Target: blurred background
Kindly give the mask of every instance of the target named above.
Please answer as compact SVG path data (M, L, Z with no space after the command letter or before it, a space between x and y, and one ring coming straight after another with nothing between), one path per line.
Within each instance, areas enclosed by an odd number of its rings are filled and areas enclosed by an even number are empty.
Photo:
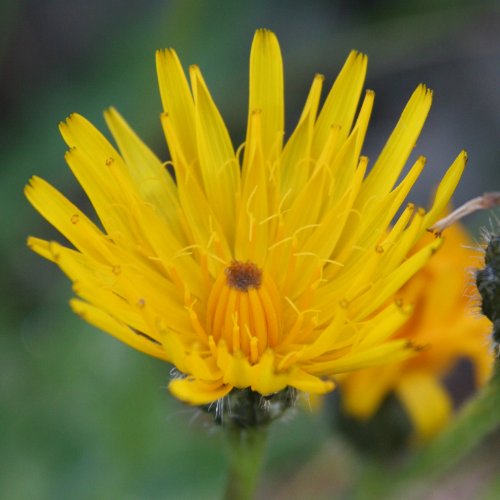
M314 73L322 72L331 83L352 47L370 55L366 87L376 91L375 107L364 152L373 160L382 147L412 91L422 81L434 90L434 105L414 155L426 154L429 163L411 199L426 206L434 185L462 148L469 152L469 166L453 201L457 205L487 190L500 190L500 111L500 10L498 2L450 0L353 0L307 2L139 0L0 0L0 497L7 499L219 499L225 482L226 466L220 433L209 426L203 415L174 401L166 391L170 367L130 349L82 322L68 310L71 287L56 267L29 252L24 243L28 234L54 239L58 236L24 199L22 188L32 174L46 178L76 203L82 196L63 159L65 147L57 131L57 123L76 110L104 131L102 111L113 104L163 160L169 158L159 124L160 103L153 56L156 48L175 47L184 65L198 63L237 145L243 142L247 102L248 56L254 29L265 26L278 34L284 59L288 134L296 123ZM322 415L302 409L284 424L273 428L262 498L327 498L350 487L345 471L355 466L356 460L343 444L332 441L328 423ZM476 235L480 226L489 224L487 214L477 214L466 220ZM340 479L332 480L328 462ZM301 484L311 496L302 496Z

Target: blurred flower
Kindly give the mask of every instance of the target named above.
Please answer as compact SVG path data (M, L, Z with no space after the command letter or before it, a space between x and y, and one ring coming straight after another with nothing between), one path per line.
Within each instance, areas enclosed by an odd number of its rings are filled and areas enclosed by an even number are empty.
M440 251L396 294L397 300L404 300L415 305L412 317L393 335L393 339L406 339L423 348L417 355L402 362L360 371L347 375L340 384L343 412L363 421L371 420L389 395L395 395L406 411L412 423L414 438L418 440L428 439L441 430L451 417L453 406L452 396L444 384L444 380L462 359L468 360L473 367L475 388L487 382L491 372L493 357L488 336L491 330L491 324L487 319L474 313L467 288L472 286L466 269L482 264L478 252L471 248L472 243L463 228L456 224L445 231L445 243ZM426 235L419 245L424 247L434 236Z
M182 375L170 382L170 391L182 400L199 406L220 399L236 387L267 395L290 387L315 394L333 390L333 375L413 356L414 346L404 338L391 338L391 334L407 320L410 308L390 299L441 244L437 238L407 258L423 230L432 225L447 203L465 167L466 155L462 152L444 176L429 213L407 206L391 230L387 229L425 164L421 156L399 184L395 185L419 135L431 105L432 93L421 84L414 92L397 125L370 173L365 177L368 159L360 155L375 95L367 90L356 118L368 61L365 55L352 51L319 112L320 95L324 77L316 75L297 126L285 144L283 73L280 49L274 33L260 29L255 35L250 58L250 90L246 144L235 152L224 124L197 66L189 67L190 86L174 50L157 52L157 68L164 111L161 118L171 156L175 182L164 164L141 141L113 108L104 114L120 153L84 118L74 113L59 127L68 146L67 163L92 202L102 225L102 230L48 183L34 176L25 192L32 205L69 240L75 249L30 237L30 248L55 263L68 275L79 298L70 302L76 314L138 350L172 363Z

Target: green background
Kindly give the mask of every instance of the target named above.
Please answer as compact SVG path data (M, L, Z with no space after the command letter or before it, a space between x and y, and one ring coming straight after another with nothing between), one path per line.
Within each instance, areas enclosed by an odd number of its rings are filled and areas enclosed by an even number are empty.
M237 145L243 141L247 101L248 56L254 29L265 26L278 34L284 59L288 134L293 129L314 73L322 72L331 83L352 47L369 54L367 87L376 90L375 109L364 152L374 159L417 83L424 82L435 90L434 106L415 153L428 156L428 166L411 200L426 205L434 185L462 147L469 151L469 166L454 199L456 204L500 186L498 132L500 128L499 28L500 11L493 2L440 1L338 1L290 2L88 0L0 1L0 497L7 499L217 499L223 490L226 466L222 436L201 413L172 400L166 389L170 367L132 350L81 322L66 306L72 289L57 268L30 253L25 246L26 235L60 238L27 203L21 191L31 175L41 175L82 206L85 199L62 159L65 149L56 124L76 110L104 129L101 111L115 105L149 145L165 160L168 156L159 124L160 103L154 64L154 49L174 46L185 66L198 63ZM316 498L348 491L359 465L345 445L333 440L325 416L311 413L303 404L290 419L273 427L261 497L284 498ZM473 231L489 222L484 213L468 218ZM482 475L491 469L489 454L484 451ZM487 491L490 475L476 491Z

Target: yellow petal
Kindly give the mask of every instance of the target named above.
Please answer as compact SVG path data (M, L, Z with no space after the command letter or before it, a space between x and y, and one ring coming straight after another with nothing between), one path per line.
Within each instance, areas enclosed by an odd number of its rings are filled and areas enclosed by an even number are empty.
M190 72L195 104L195 113L196 135L200 161L201 172L207 198L229 241L232 242L234 238L235 199L240 190L239 181L239 166L225 125L214 103L198 67L190 66Z
M361 206L371 197L388 193L393 186L401 172L420 134L430 109L432 101L432 92L423 85L419 85L412 95L402 114L400 119L364 184L357 206Z
M390 337L403 325L409 320L413 309L411 305L403 305L395 301L386 307L371 319L370 324L365 326L360 334L360 339L359 346L365 348L379 344Z
M249 130L252 114L259 109L262 114L262 146L264 158L271 164L275 162L281 150L284 131L284 100L283 67L280 48L275 34L265 29L258 29L253 40L250 57L249 123Z
M340 385L342 406L345 412L363 420L369 419L377 410L387 394L392 388L394 383L394 379L399 375L400 369L400 365L396 363L387 365L358 371L350 374L342 380Z
M165 131L170 153L172 157L179 149L190 166L192 173L200 183L201 179L195 131L195 114L193 98L183 69L176 53L173 49L166 49L156 51L156 62L159 88L164 111L169 117L171 124L171 129Z
M305 105L301 116L297 126L284 147L283 153L281 157L281 193L283 196L288 193L285 206L292 200L294 195L302 190L303 185L307 182L309 175L312 170L314 163L311 156L311 150L314 125L321 95L321 90L324 79L323 75L316 75L314 79Z
M51 185L42 179L35 176L25 188L25 195L36 210L58 230L79 250L98 260L106 260L111 255L106 246L102 232L73 204Z
M342 144L350 132L361 93L365 78L367 65L367 56L358 52L352 51L338 76L335 81L327 97L320 113L315 127L313 147L313 157L317 158L321 153L327 138L328 132L332 125L340 126L340 137L339 144Z
M252 367L252 380L251 389L263 395L271 394L279 391L283 389L287 386L288 378L287 374L276 373L274 352L269 349L261 356L260 361Z
M126 167L144 200L155 205L160 213L165 219L178 240L187 245L179 218L179 202L175 184L172 177L168 172L165 166L134 132L123 118L114 108L110 108L104 114L105 120L115 139L124 158Z
M353 371L393 362L401 361L410 357L415 354L412 348L406 340L396 340L364 350L354 350L354 352L329 361L316 361L308 370L310 373L319 375L331 373L340 373Z
M371 90L367 90L358 116L354 128L357 132L357 139L355 155L358 158L360 154L366 134L374 103L375 93Z
M75 251L66 248L55 243L51 243L51 251L55 261L70 279L81 287L82 292L88 288L97 290L92 300L96 306L100 307L114 315L113 310L117 303L113 298L113 293L126 302L122 304L123 309L128 306L131 310L128 314L151 314L162 318L169 323L170 328L182 332L186 337L191 330L191 325L186 311L176 294L175 288L166 281L155 279L150 275L139 273L135 273L128 262L122 262L117 257L115 265L107 265L101 264ZM151 336L156 337L154 333L149 332Z
M190 227L196 245L210 254L215 253L217 257L226 262L231 261L232 255L225 234L204 193L201 181L194 175L180 149L172 149L171 153L173 157L180 203ZM171 136L173 141L177 140L170 115L162 114L161 121L167 136ZM218 275L219 268L214 266L212 258L209 263L213 275Z
M45 240L38 238L29 236L27 240L27 246L36 253L46 259L54 262L54 257L51 251L49 242Z
M442 429L450 419L452 410L452 404L450 398L445 390L438 381L431 374L423 372L416 372L411 374L407 374L399 380L396 389L396 393L409 414L415 428L415 437L417 441L425 441L432 437Z
M404 260L415 246L421 236L424 229L425 213L422 209L419 209L407 227L397 238L391 246L390 234L387 241L381 242L380 246L385 250L383 270L386 274L390 273ZM381 274L380 272L376 274L377 279Z
M402 264L394 271L380 281L375 288L375 293L367 295L361 299L358 305L360 310L359 317L364 318L379 307L420 269L424 266L431 256L439 247L442 243L442 240L436 240L419 251L412 256Z
M211 403L226 396L233 388L229 385L225 385L220 382L209 382L187 377L189 378L176 379L172 380L168 386L171 393L180 400L193 405L203 405Z
M262 112L254 112L250 120L246 156L246 162L242 171L243 181L242 192L237 221L235 247L235 259L242 261L250 260L263 267L268 252L268 226L266 222L268 218L268 178L265 171L262 167L264 161L262 144L260 140L262 124Z
M88 196L107 233L113 236L116 240L120 239L125 240L133 238L133 233L130 229L128 220L130 214L128 206L132 181L127 179L126 184L129 189L124 192L123 187L117 184L113 176L112 170L121 170L123 179L127 178L126 168L121 157L100 132L91 125L86 119L79 115L73 114L59 126L63 137L71 148L66 154L65 158L73 173Z
M315 394L324 394L331 391L335 388L334 382L330 380L323 380L320 378L312 375L302 370L294 370L290 376L288 381L289 385L303 392Z
M450 167L441 181L437 190L433 204L431 209L427 215L424 223L426 228L430 228L443 213L464 171L467 161L467 155L465 151L462 151L458 156Z
M223 379L224 383L232 385L238 388L245 388L250 386L252 382L252 368L249 362L241 353L231 354L228 352L225 342L219 343L217 362L223 373Z
M169 357L160 345L138 333L135 332L126 325L101 310L82 301L76 299L72 299L70 304L74 312L81 317L87 322L100 329L105 331L131 347L146 354L168 361Z
M193 344L188 352L184 356L184 360L186 365L185 372L186 373L191 375L198 379L211 382L212 381L220 381L222 375L221 371L217 366L214 358L208 355L207 352L202 351L199 344Z

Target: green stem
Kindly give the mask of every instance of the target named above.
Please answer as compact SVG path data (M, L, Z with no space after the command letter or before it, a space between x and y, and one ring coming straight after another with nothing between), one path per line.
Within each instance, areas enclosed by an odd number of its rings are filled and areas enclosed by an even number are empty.
M259 426L243 428L235 425L229 425L225 430L228 442L230 464L229 477L225 495L225 500L251 500L254 496L263 460L267 435L267 426Z

